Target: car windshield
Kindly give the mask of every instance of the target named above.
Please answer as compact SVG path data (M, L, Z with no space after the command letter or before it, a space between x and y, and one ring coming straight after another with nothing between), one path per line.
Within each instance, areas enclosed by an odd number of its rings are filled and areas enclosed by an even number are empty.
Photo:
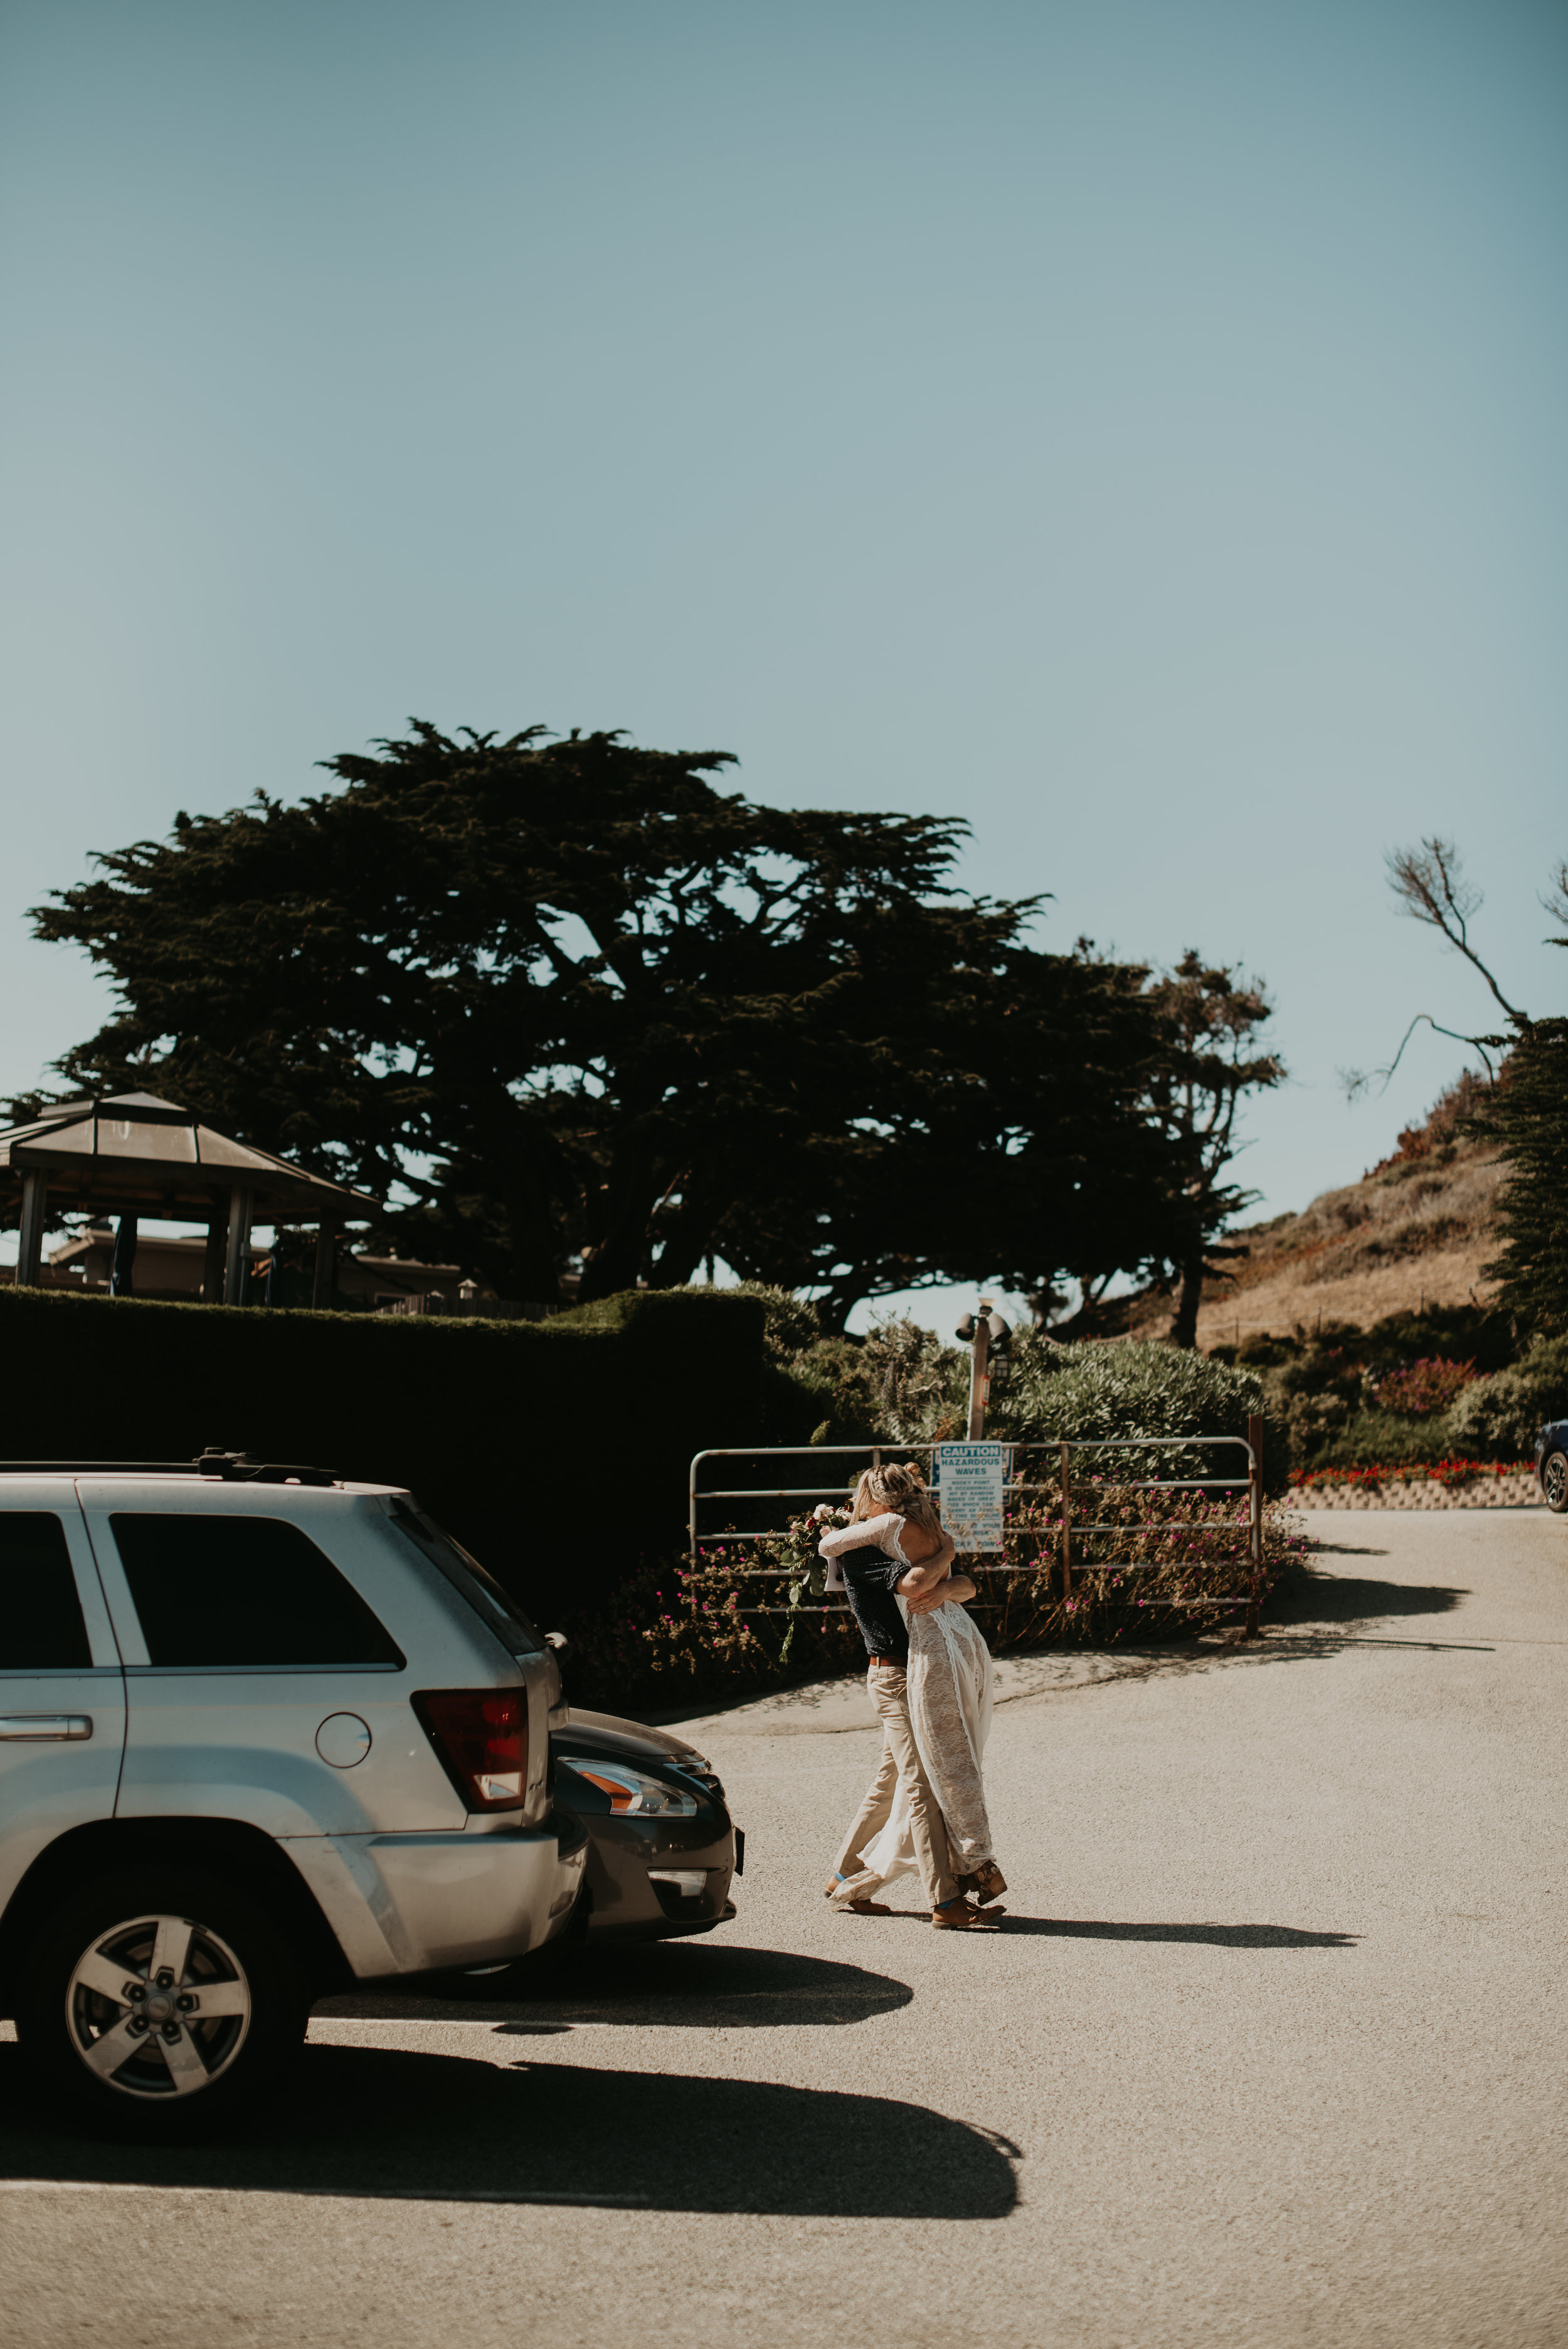
M393 1525L433 1564L480 1616L515 1659L545 1652L545 1643L496 1579L428 1515L401 1496L388 1503L388 1515Z

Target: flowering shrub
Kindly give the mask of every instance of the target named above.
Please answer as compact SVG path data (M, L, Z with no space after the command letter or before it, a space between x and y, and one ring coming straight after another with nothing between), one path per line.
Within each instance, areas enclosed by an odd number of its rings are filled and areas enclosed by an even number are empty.
M1295 1488L1378 1486L1386 1483L1433 1481L1449 1488L1480 1478L1533 1473L1533 1464L1527 1461L1487 1461L1445 1458L1436 1463L1396 1464L1292 1472L1291 1484Z
M1251 1590L1247 1506L1243 1497L1140 1489L1097 1478L1074 1486L1071 1588L1062 1588L1060 1502L1019 1494L1005 1515L1003 1552L964 1560L979 1587L973 1606L994 1651L1105 1638L1167 1636L1242 1619L1234 1599ZM815 1550L823 1526L848 1523L848 1508L823 1506L742 1556L739 1546L714 1543L700 1557L691 1591L729 1599L738 1583L750 1586L744 1607L788 1607L788 1616L756 1618L761 1627L781 1624L778 1660L780 1671L826 1655L858 1662L861 1646L850 1612L825 1594L825 1567ZM1266 1598L1288 1557L1305 1547L1280 1504L1264 1506L1262 1597Z
M815 1547L824 1526L848 1523L848 1507L822 1506L763 1542L708 1540L692 1560L645 1569L619 1588L597 1619L574 1626L570 1677L579 1702L655 1709L742 1697L861 1669L864 1646L847 1602L825 1590L826 1565ZM994 1652L1171 1637L1242 1622L1251 1581L1246 1502L1240 1495L1153 1491L1088 1479L1074 1485L1071 1588L1062 1588L1060 1504L1051 1495L1017 1495L1006 1516L1001 1556L963 1560L979 1586L972 1608ZM1265 1601L1287 1563L1307 1547L1283 1504L1265 1505L1261 1596Z
M745 1603L738 1576L721 1572L717 1557L706 1552L695 1569L686 1562L646 1568L616 1587L606 1604L592 1616L573 1621L568 1674L576 1702L655 1709L709 1697L718 1700L763 1691L778 1682L778 1647L762 1640L740 1610Z
M1480 1375L1474 1360L1461 1361L1439 1356L1419 1359L1411 1365L1387 1372L1371 1389L1377 1407L1405 1416L1422 1418L1446 1413L1460 1393Z

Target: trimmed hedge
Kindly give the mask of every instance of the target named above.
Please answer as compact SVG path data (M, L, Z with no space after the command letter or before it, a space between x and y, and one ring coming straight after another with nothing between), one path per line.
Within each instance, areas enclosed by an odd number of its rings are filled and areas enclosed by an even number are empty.
M411 1485L423 1503L505 1581L530 1612L547 1619L608 1588L636 1568L641 1554L669 1554L684 1538L688 1460L702 1447L757 1441L765 1309L754 1298L636 1292L537 1323L173 1304L27 1288L0 1290L0 1454L12 1460L184 1460L211 1444L272 1460L326 1466L349 1478Z

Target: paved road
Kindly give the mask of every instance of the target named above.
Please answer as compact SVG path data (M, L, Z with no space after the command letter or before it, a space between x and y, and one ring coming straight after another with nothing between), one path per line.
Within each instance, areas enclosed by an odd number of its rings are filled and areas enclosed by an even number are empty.
M870 1770L873 1738L841 1702L750 1708L704 1727L751 1838L741 1919L717 1939L585 1964L564 1994L508 2008L348 2000L315 2018L298 2097L253 2144L157 2158L71 2140L0 2100L0 2172L15 2181L0 2192L0 2331L20 2349L118 2344L935 2344L975 2338L1009 2349L1225 2349L1243 2342L1276 2349L1532 2349L1568 2343L1563 2109L1564 1676L1568 1670L1568 1526L1542 1513L1316 1517L1325 1581L1263 1650L1124 1661L1097 1679L1047 1661L1011 1673L988 1768L1013 1914L995 1936L934 1936L914 1911L882 1921L832 1919L820 1896L824 1854Z

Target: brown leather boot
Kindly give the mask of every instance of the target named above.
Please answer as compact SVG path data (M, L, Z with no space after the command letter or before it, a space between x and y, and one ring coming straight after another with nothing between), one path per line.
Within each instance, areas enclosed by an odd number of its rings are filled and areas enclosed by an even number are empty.
M954 1901L932 1909L931 1920L934 1930L969 1930L992 1927L1003 1911L994 1909L988 1912L972 1905L960 1895Z
M962 1892L974 1895L982 1907L993 1901L1007 1889L1006 1880L995 1862L992 1860L985 1863L975 1873L960 1876L957 1879Z

